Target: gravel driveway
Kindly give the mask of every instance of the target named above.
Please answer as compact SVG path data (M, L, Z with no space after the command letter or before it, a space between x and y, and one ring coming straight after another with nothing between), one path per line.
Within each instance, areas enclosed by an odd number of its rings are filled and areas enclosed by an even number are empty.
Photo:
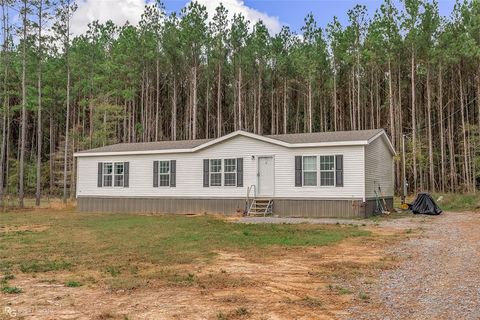
M421 238L413 238L391 249L391 254L405 258L398 268L381 273L379 281L373 284L365 283L361 285L370 297L370 301L359 305L349 310L350 314L346 319L480 319L480 213L457 213L449 212L436 217L429 218L427 222L417 226L427 228Z

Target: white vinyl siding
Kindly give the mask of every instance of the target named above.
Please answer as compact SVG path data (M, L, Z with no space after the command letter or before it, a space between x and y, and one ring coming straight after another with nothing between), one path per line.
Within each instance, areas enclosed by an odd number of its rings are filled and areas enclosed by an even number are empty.
M319 198L342 199L362 199L365 185L363 178L364 159L363 154L364 146L340 146L289 148L243 136L238 136L193 153L109 156L78 157L78 196L113 196L136 197L152 197L227 198L245 198L247 188L251 185L257 185L257 160L259 156L274 156L274 197L285 198ZM344 157L344 187L327 186L320 188L295 188L295 155L317 156L317 166L319 166L319 157L323 155L334 155L341 153ZM243 157L243 187L227 188L203 188L203 159L231 159ZM129 188L97 188L97 162L114 162L129 161ZM177 159L176 172L176 188L164 188L161 193L151 183L153 161L169 160L173 158Z
M366 146L365 147L365 190L366 198L375 198L375 190L380 196L380 189L384 196L394 196L393 156L389 149L384 137L379 137Z

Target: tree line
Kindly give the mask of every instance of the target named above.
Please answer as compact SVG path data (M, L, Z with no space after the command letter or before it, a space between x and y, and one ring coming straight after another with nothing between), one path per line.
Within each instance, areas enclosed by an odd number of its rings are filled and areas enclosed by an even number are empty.
M386 1L370 16L365 6L357 5L348 11L348 23L343 26L335 16L325 28L319 27L313 15L308 14L300 31L295 33L287 25L273 35L262 21L251 22L238 13L231 18L222 4L210 18L205 7L193 1L177 13L168 14L160 1L147 5L138 25L91 22L84 34L72 36L71 19L77 7L73 0L0 0L2 28L0 111L0 202L7 195L17 195L21 207L25 196L35 194L39 204L41 195L62 196L65 201L75 193L75 151L121 142L144 142L166 140L213 138L240 129L260 134L274 134L385 128L397 152L402 152L402 138L405 137L406 173L410 191L474 192L480 182L480 1L457 1L449 17L440 16L436 1L404 0L397 6L390 0ZM396 190L402 189L402 157L395 158Z

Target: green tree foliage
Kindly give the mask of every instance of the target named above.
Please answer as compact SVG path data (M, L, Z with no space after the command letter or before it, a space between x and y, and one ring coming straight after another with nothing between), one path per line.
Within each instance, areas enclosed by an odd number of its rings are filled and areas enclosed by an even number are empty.
M436 1L422 0L384 1L376 12L369 16L365 6L357 5L348 11L348 23L343 26L335 16L322 30L311 13L306 15L303 28L297 33L284 26L278 34L270 33L263 21L249 21L239 13L231 17L221 4L210 18L205 7L193 1L178 13L166 13L162 2L155 1L147 5L138 25L92 22L84 34L72 36L68 20L77 7L72 0L1 1L0 126L0 202L5 193L17 194L22 184L20 173L23 159L25 193L33 196L36 181L35 170L40 165L40 186L53 194L61 191L64 186L70 195L74 195L75 171L73 152L118 142L144 142L174 139L212 138L240 129L261 134L272 134L385 128L398 152L404 135L406 140L406 174L411 190L473 191L480 182L480 1L458 1L450 17L440 17ZM396 187L401 190L401 157L396 162ZM19 12L28 11L24 20L7 16L13 10ZM42 24L39 18L40 3L43 7ZM22 122L27 134L22 143Z

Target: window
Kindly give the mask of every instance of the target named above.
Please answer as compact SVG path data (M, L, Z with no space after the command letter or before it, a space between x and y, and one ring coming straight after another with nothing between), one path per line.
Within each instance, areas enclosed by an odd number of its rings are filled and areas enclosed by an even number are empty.
M123 187L124 185L124 163L122 162L118 162L114 164L115 168L114 175L114 186L117 187Z
M102 178L101 180L103 184L103 187L125 187L125 162L105 162L104 164L103 162Z
M303 159L303 185L306 186L317 186L317 157L315 156L304 156Z
M103 186L106 187L110 187L112 186L113 178L113 164L111 163L103 163Z
M224 162L224 172L225 170L224 177L224 186L236 186L237 175L236 172L236 159L234 158L232 159L225 159Z
M159 186L170 186L170 161L159 161Z
M220 159L211 159L210 162L210 185L213 186L221 186L222 184L222 160Z
M320 185L323 186L334 186L335 184L335 156L331 155L333 156L320 156Z

